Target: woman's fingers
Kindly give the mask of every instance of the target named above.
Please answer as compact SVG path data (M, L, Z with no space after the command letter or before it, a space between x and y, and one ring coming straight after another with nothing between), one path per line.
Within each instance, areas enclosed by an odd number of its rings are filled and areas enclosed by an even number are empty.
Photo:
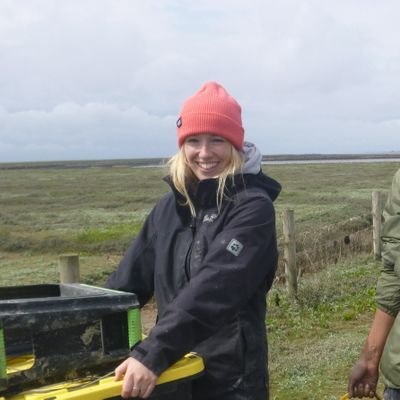
M115 380L121 380L125 374L125 373L127 369L128 359L121 363L115 370Z
M156 383L157 377L154 373L134 358L130 357L118 366L115 370L115 379L118 380L123 379L121 395L124 399L132 397L148 398L154 389Z

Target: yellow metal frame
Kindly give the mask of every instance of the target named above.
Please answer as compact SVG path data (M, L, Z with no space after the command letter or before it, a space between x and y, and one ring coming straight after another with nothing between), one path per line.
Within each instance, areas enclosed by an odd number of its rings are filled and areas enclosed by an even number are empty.
M27 355L15 357L8 357L6 360L7 366L6 364L7 375L11 375L11 374L26 370L27 370L33 367L35 360L34 356L30 354L31 355Z
M113 376L109 376L92 382L84 380L69 382L64 382L24 392L14 396L5 398L0 396L0 400L45 400L50 398L54 400L102 400L120 395L122 387L122 381L115 381ZM157 385L166 384L171 382L189 378L200 374L204 369L204 363L202 358L194 353L189 353L161 374L157 381Z

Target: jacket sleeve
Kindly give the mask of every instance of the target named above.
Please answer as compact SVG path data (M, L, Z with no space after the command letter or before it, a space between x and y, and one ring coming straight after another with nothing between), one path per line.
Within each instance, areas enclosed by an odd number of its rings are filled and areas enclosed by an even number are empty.
M137 296L141 307L147 303L153 295L154 289L154 244L156 237L156 230L154 227L154 219L155 208L147 218L141 230L136 238L127 250L116 271L111 274L104 286L112 289L135 293Z
M276 267L277 255L276 247L275 216L272 203L269 198L259 195L246 198L232 209L223 229L210 244L200 269L187 285L167 307L164 314L150 333L149 337L132 350L131 355L157 374L159 374L201 342L215 333L227 322L237 315L240 307L247 302L261 285L267 286L266 281L272 282Z
M381 275L378 281L377 292L377 307L390 315L395 316L400 312L400 168L393 178L392 185L385 208L383 213L384 221L382 232L382 236L383 250L382 254L383 262L383 267Z

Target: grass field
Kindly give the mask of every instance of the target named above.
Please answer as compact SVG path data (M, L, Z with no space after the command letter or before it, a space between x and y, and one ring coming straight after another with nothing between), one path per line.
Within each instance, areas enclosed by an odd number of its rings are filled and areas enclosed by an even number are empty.
M162 181L163 168L96 168L21 169L0 171L0 273L0 284L5 285L10 278L10 270L21 282L40 281L58 278L52 271L57 269L57 258L59 254L70 252L81 253L82 276L93 284L103 277L103 271L113 269L124 250L137 233L145 217L160 196L168 190L168 186ZM299 266L306 271L316 271L328 263L337 261L345 254L371 250L371 191L380 190L386 195L394 171L399 167L397 163L344 163L340 164L312 164L268 165L263 170L282 183L283 191L276 203L278 233L280 237L282 211L286 208L293 209L295 213L298 259ZM348 247L343 244L343 237L361 232Z
M283 192L276 202L278 234L281 242L281 214L284 209L289 208L295 211L297 246L300 265L304 273L299 282L299 301L295 303L288 302L283 285L275 284L269 296L269 311L267 322L269 329L272 399L280 400L299 399L338 399L346 390L346 381L349 369L356 358L369 326L374 307L374 290L380 264L372 259L371 208L371 192L378 189L385 197L393 175L400 163L384 163L266 165L264 171L282 183ZM85 168L8 169L0 171L0 285L58 282L58 255L68 252L80 253L82 282L101 285L107 276L116 266L125 249L136 234L152 206L168 188L161 178L166 173L162 168L97 167ZM350 245L345 245L343 239L346 235L352 238Z

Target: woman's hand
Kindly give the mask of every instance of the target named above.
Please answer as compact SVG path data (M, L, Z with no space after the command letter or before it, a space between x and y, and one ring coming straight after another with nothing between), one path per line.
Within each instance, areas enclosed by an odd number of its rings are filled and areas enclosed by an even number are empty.
M123 381L121 395L124 399L132 397L148 398L152 392L156 384L157 376L150 370L137 360L131 357L128 358L115 369L115 379L120 381L123 377Z

